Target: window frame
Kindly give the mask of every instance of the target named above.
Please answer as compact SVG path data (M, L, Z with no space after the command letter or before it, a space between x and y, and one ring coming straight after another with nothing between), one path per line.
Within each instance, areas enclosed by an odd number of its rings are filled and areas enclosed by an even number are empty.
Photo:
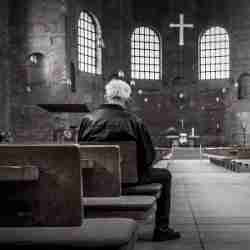
M76 51L77 69L80 73L84 73L92 75L98 75L102 74L102 46L100 46L100 44L102 37L102 33L100 24L97 18L94 14L87 10L81 9L83 10L80 10L77 16L76 25ZM95 59L95 65L92 66L96 68L91 72L90 71L85 69L86 66L83 59L83 69L80 68L80 63L81 65L80 58L80 52L79 48L80 44L79 40L80 36L79 31L79 24L81 17L82 14L87 14L89 18L91 18L95 31L93 34L94 34L94 40L95 53L94 51L95 56L94 61ZM85 50L84 44L82 44L82 49ZM83 58L84 56L86 54L83 54Z
M130 35L130 75L131 79L136 80L157 81L162 80L162 39L160 34L153 26L142 24L135 27L132 31ZM135 49L134 43L138 43L137 51L139 53L137 57L132 53ZM150 51L154 51L158 52L158 56L150 57ZM139 28L144 28L144 31L141 33L135 33ZM154 35L154 42L150 41L150 34ZM154 48L153 50L151 46L156 46L154 45L158 44L158 50ZM136 34L138 36L138 40L132 40ZM154 70L150 71L151 65L154 65ZM143 65L140 61L140 58L144 58ZM144 40L140 40L140 36L145 38ZM137 68L137 70L133 70L133 67ZM150 74L154 75L151 79ZM139 45L143 42L143 46ZM156 59L159 63L155 63ZM136 78L135 74L139 74ZM139 63L136 63L136 58ZM156 70L158 66L159 71ZM140 74L144 75L142 78ZM149 40L145 39L146 36ZM158 41L155 41L156 37ZM149 63L145 63L146 60ZM159 76L157 79L157 73ZM140 55L142 52L143 56ZM142 47L144 49L139 49ZM146 79L146 74L148 76ZM152 64L150 63L154 61Z
M204 30L200 35L198 41L198 78L200 81L221 80L229 79L231 71L230 50L230 38L229 33L225 27L218 25L213 25ZM209 47L204 49L204 57L201 57L202 51L202 39L205 39L204 35L209 37L216 36L220 36L224 35L225 40L212 41L215 47L211 49L211 39L205 40L204 45ZM220 33L216 34L206 35L212 28L218 28L223 29L224 33ZM217 52L221 53L224 49L225 55L218 56ZM223 45L220 49L216 45L219 43L223 43ZM211 62L202 64L202 58L205 61L209 61ZM210 56L206 56L207 51L211 52ZM210 69L208 70L204 69L202 72L202 66ZM220 69L215 69L218 64ZM219 58L223 61L225 62L220 62ZM229 68L224 68L223 70L223 66L227 67ZM215 63L211 63L212 60ZM216 59L218 60L216 64ZM211 70L211 68L214 69L215 70ZM202 73L204 75L202 78Z

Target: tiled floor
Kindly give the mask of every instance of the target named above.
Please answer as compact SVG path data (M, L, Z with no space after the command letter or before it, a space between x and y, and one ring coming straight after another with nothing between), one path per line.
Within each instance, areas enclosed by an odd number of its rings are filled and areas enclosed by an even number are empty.
M193 250L242 250L250 249L250 173L237 173L231 172L211 164L206 160L174 160L169 168L173 176L172 193L171 226L176 230L180 231L182 236L181 240L163 242L159 243L155 242L138 242L136 246L136 250ZM164 161L161 166L165 166Z

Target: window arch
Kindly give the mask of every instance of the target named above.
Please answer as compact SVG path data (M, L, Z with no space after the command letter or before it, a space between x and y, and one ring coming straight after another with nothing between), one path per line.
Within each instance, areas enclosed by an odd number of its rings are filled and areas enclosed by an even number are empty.
M136 28L132 34L131 39L131 79L140 79L159 80L161 76L161 54L160 41L159 37L156 32L148 27L142 26Z
M83 72L94 74L101 74L101 51L103 40L102 42L101 30L100 25L96 17L91 15L85 11L81 11L78 21L78 39L77 43L78 53L78 69Z
M199 79L201 80L222 79L229 78L230 70L230 61L229 40L229 36L227 32L224 28L217 26L210 28L203 33L200 39L199 46Z

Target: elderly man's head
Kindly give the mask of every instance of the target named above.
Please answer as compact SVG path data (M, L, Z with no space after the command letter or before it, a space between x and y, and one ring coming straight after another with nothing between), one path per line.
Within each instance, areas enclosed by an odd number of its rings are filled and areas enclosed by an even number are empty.
M132 92L131 88L129 84L122 80L117 78L114 78L110 80L105 87L105 94L106 102L109 103L114 103L122 105L125 105L126 103L130 98L131 92Z

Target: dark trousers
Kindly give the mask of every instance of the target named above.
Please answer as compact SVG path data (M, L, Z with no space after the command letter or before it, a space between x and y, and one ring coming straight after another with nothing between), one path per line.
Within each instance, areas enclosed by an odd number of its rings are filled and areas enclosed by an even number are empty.
M160 197L157 200L156 222L157 227L158 226L163 225L169 225L170 208L171 198L171 184L172 176L169 170L167 169L152 168L145 178L143 177L140 182L140 184L157 183L163 184L162 185L162 189Z

